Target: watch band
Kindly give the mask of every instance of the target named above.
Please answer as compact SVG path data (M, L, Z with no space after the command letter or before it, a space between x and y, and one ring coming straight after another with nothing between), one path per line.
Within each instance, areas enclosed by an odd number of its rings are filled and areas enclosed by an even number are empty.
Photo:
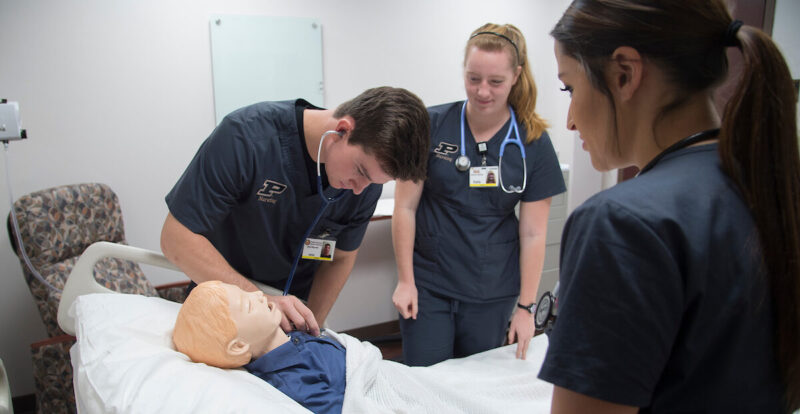
M533 314L536 306L536 303L534 302L527 306L520 304L522 303L517 302L517 307L525 310L532 314Z

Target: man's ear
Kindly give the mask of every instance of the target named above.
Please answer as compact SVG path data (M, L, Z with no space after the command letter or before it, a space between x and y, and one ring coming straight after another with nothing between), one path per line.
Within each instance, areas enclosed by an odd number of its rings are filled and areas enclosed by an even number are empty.
M229 342L226 348L226 353L231 357L239 357L246 354L250 352L250 345L239 338L235 338Z
M346 115L336 121L336 131L341 133L343 137L353 130L355 126L355 121L353 117L349 115Z
M613 94L617 95L620 100L625 101L631 99L640 86L643 75L643 66L642 57L636 49L626 46L620 46L612 54L607 73L608 81L607 83Z

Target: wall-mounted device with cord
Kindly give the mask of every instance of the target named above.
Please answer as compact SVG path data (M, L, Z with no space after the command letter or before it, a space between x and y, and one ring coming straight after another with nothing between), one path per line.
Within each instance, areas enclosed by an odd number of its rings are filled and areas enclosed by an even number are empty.
M9 102L5 99L0 99L0 141L6 143L12 140L17 140L27 138L26 130L22 129L19 114L19 107L17 102Z
M11 186L10 172L8 154L9 141L18 140L27 138L26 130L22 129L19 114L19 108L17 102L9 102L5 99L0 99L0 142L2 142L4 147L4 154L6 178L10 210L9 215L12 223L21 255L25 263L34 276L36 278L47 287L52 290L60 293L62 289L56 287L49 283L36 269L31 263L27 255L20 233L19 227L13 205L14 198Z

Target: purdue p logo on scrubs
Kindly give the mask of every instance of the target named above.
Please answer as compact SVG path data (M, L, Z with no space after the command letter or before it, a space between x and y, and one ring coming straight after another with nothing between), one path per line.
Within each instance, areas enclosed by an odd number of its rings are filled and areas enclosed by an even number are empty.
M436 153L444 155L448 155L457 152L459 147L456 145L450 144L442 141L434 151Z
M256 193L259 197L259 201L275 204L277 200L273 197L282 193L286 190L287 186L284 184L280 183L270 180L265 180L261 189Z
M460 148L456 145L444 142L441 142L433 151L436 155L436 157L447 161L452 162L453 158L448 156L448 155L457 153Z

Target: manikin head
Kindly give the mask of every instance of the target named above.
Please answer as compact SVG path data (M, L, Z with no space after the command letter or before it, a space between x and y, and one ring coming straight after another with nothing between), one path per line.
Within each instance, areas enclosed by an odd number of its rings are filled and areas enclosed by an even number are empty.
M268 302L262 292L246 292L236 286L216 281L202 282L193 289L180 309L173 334L173 341L177 350L187 355L194 361L222 368L233 368L242 366L287 342L288 338L280 327L282 315L274 304Z

